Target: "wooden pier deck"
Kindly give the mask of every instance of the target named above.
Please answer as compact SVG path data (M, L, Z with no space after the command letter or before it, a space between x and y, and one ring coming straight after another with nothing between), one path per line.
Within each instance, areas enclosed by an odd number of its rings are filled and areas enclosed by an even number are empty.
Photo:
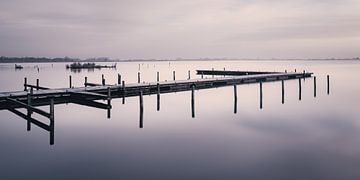
M99 85L97 86L92 83L92 87L60 88L50 89L42 87L38 90L34 90L31 95L32 99L31 105L36 106L49 105L50 99L54 99L54 104L69 103L84 104L93 105L102 108L107 108L107 106L103 106L94 102L95 103L90 103L90 101L104 99L138 96L142 90L143 95L184 91L190 91L193 85L197 89L203 89L234 85L235 84L244 84L275 81L311 77L312 73L266 73L264 74L244 75L240 76L215 78L192 79L188 80L165 81L146 83L139 83L111 85ZM19 108L23 106L8 99L14 99L21 102L26 103L29 92L25 91L15 91L13 92L0 92L0 110L3 110L11 108ZM35 88L32 84L27 86ZM110 97L108 97L109 92L110 90Z

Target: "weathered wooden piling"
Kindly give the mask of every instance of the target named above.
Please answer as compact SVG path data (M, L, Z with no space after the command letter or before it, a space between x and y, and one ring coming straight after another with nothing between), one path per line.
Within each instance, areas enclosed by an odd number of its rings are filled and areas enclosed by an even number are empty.
M158 82L157 85L157 111L160 111L160 86Z
M327 75L327 94L331 93L330 92L330 84L329 75Z
M238 113L237 112L237 87L238 86L234 85L234 114Z
M299 100L301 100L301 94L302 90L301 83L301 79L300 78L298 79L299 85Z
M86 88L87 86L87 82L88 84L87 78L86 76L84 82L85 80L84 85Z
M110 118L111 116L111 90L109 86L107 89L107 103L108 107L107 112L107 117Z
M173 78L174 82L176 79L175 75L175 71L173 71Z
M122 81L123 95L122 100L122 104L125 104L126 88L125 85L125 81Z
M140 119L139 128L143 128L143 93L141 89L140 91L139 97L140 111Z
M30 108L31 104L32 97L33 93L33 89L31 86L30 91L31 92L27 93L27 106L28 104L27 109L27 131L30 131L31 129L31 116L32 112Z
M260 82L260 109L264 108L263 107L263 93L262 86L262 82Z
M314 85L314 97L316 97L316 92L317 94L316 89L316 77L315 75L313 79Z
M50 119L49 117L50 123L49 127L50 135L50 145L53 145L54 143L54 137L55 131L54 133L55 127L54 112L54 99L52 99L54 98L50 99Z
M72 88L72 77L73 76L69 75L69 88Z
M105 81L104 74L102 74L102 85L105 86Z
M190 69L188 72L188 80L192 79L191 78Z
M36 90L39 90L39 79L36 79Z
M297 72L296 68L295 71L296 72Z
M160 79L159 75L159 72L157 72L157 81L158 83Z
M121 83L121 76L118 72L118 79L117 84L120 85Z
M138 83L142 82L141 81L140 72L138 72Z
M24 91L27 91L27 78L25 76L24 81Z
M191 94L191 102L192 114L192 118L195 118L195 98L194 100L195 96L194 98L195 94L194 96L195 92L195 87L196 86L192 85Z
M284 104L284 80L281 81L282 87L282 104Z

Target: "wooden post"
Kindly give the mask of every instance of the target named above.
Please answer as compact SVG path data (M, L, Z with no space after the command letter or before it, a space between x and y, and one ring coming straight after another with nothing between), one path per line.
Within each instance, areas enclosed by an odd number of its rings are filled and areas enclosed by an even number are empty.
M121 76L118 72L118 80L117 84L120 85L121 83Z
M160 86L158 82L157 85L157 111L160 111Z
M87 87L87 77L85 77L85 79L84 86Z
M224 71L226 71L225 67L224 66ZM226 76L224 72L224 78Z
M327 75L327 92L328 96L330 92L330 84L329 75Z
M160 79L159 75L159 72L157 72L157 81L158 83Z
M299 85L299 100L301 100L301 88L302 90L301 85L301 79L300 78L298 79Z
M27 91L27 78L25 76L24 81L24 91Z
M237 87L238 86L234 85L234 114L238 113L237 112Z
M30 91L31 92L27 93L27 105L29 106L27 109L27 131L30 131L31 129L31 117L32 111L30 109L32 98L33 93L33 89L31 86Z
M285 73L287 73L287 70L285 70Z
M176 80L175 75L175 71L173 71L173 80L175 81Z
M314 97L316 97L316 76L315 75L313 80L314 82Z
M262 86L262 82L260 82L260 109L264 108L263 107L263 93Z
M105 81L104 74L102 74L102 85L105 86Z
M140 91L139 99L140 103L139 101L140 105L140 119L139 128L143 128L143 93L141 89Z
M69 88L72 88L72 77L73 76L69 75Z
M36 79L36 90L39 90L39 79Z
M203 79L203 71L201 74L201 79Z
M188 72L188 80L192 79L191 78L190 69Z
M212 78L214 78L214 68L212 68Z
M138 82L139 84L141 80L140 76L140 72L138 72Z
M54 143L54 128L55 130L54 125L54 99L52 99L54 98L50 99L50 126L49 124L50 130L50 145L53 145Z
M123 104L125 104L125 98L126 92L125 81L122 81L123 94L122 103Z
M281 81L282 87L282 104L284 104L284 80Z
M108 107L107 112L107 118L109 119L111 116L111 90L109 86L107 89L107 103Z
M195 89L195 85L192 85L192 89L191 92L192 90L191 98L191 102L192 114L192 118L196 117L195 116L195 98L194 100L195 96L194 98Z
M297 72L296 68L295 71L296 72Z

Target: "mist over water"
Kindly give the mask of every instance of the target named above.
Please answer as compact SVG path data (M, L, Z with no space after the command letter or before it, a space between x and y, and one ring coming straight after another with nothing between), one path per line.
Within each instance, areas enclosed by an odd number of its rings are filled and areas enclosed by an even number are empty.
M23 90L24 77L28 77L28 84L35 84L36 78L40 79L40 86L52 88L68 87L71 74L74 87L82 87L86 76L89 82L101 83L101 75L104 74L107 84L116 84L118 72L126 83L137 83L137 73L141 72L141 82L156 82L156 72L160 72L160 81L172 80L174 70L178 80L188 79L188 70L191 70L191 79L202 78L194 73L196 69L242 70L291 72L295 70L313 72L317 79L317 94L314 98L313 85L313 78L302 79L301 102L298 96L298 80L285 80L285 96L283 105L281 94L281 81L263 83L263 109L260 108L259 84L237 85L237 113L234 113L234 90L233 86L195 91L195 117L192 119L191 104L191 91L161 94L160 111L157 111L156 95L144 96L143 128L139 128L139 97L128 97L124 105L121 98L112 100L111 118L107 120L107 111L74 104L55 105L55 145L49 146L49 133L33 125L31 132L26 132L26 121L8 111L0 110L0 179L65 179L69 178L82 179L225 179L358 179L360 175L360 125L359 121L360 89L359 83L360 61L194 61L190 62L180 61L178 62L149 62L117 63L117 69L87 70L75 73L65 69L65 63L23 64L24 69L15 71L14 64L0 64L0 92ZM327 94L326 75L330 75L330 95ZM46 111L49 107L40 107ZM39 72L34 66L39 65Z

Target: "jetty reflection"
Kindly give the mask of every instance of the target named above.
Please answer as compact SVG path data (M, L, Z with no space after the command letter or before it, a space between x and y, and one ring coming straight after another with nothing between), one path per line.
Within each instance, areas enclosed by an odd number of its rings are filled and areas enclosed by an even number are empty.
M233 86L234 92L234 107L233 112L237 115L237 85L255 83L259 83L259 89L260 109L263 109L263 83L270 83L276 81L281 81L281 90L282 98L281 103L284 104L284 88L285 80L299 80L299 100L301 100L301 79L311 77L312 73L280 73L268 72L262 73L258 72L226 71L204 70L198 70L198 74L203 78L206 75L214 76L223 75L226 77L216 78L190 79L190 72L188 80L159 81L159 74L157 71L157 82L151 83L144 83L126 84L121 79L121 75L118 74L118 85L107 85L104 75L102 75L100 84L88 82L87 76L85 78L84 87L78 87L76 88L72 86L72 79L69 75L69 88L51 89L40 85L39 79L36 80L36 85L28 84L26 77L24 80L24 91L5 92L0 94L0 110L8 110L27 121L27 130L31 131L31 125L35 125L49 132L50 138L50 145L54 145L55 107L56 104L72 103L99 109L103 109L107 111L107 118L111 119L112 99L118 98L122 98L122 103L125 104L125 97L139 97L139 128L144 128L144 102L143 95L156 95L156 110L160 112L160 95L163 93L170 93L182 91L191 91L191 117L195 119L195 90L214 88L228 86ZM34 112L48 119L48 124L42 122L32 116ZM36 108L40 106L49 106L49 112ZM314 76L314 97L316 97L316 79ZM327 92L329 95L329 76L327 76ZM27 114L20 112L20 108L27 109ZM102 100L107 103L98 102L98 100ZM172 77L175 79L175 72ZM140 80L140 72L138 76Z

